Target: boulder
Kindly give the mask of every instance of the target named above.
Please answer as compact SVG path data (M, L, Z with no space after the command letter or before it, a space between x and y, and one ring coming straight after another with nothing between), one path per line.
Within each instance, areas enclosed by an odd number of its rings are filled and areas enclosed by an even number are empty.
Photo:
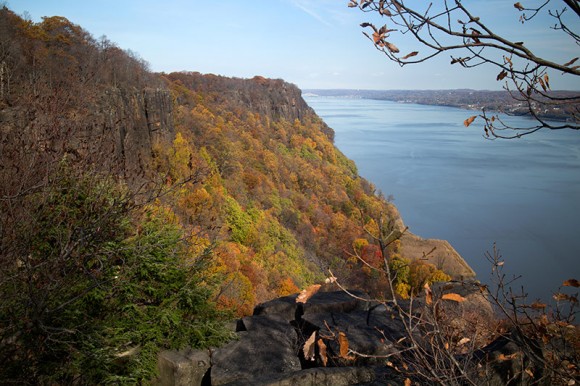
M158 356L158 376L157 381L152 383L162 386L175 386L198 385L207 384L204 381L210 367L210 360L209 353L205 350L196 350L187 349L178 351L163 351Z
M239 339L215 350L212 354L211 385L238 384L256 384L258 378L267 374L269 378L280 374L301 370L301 365L297 353L296 333L290 324L281 317L263 315L243 319L242 324L246 331L239 331Z

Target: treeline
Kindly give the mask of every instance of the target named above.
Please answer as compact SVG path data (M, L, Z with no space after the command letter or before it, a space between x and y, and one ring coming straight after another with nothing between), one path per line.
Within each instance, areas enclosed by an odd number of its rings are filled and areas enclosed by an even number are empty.
M195 73L153 74L142 59L115 46L105 38L97 39L63 17L48 17L37 23L26 20L4 7L0 12L0 296L0 355L2 379L18 383L131 383L147 381L154 377L156 352L164 348L212 346L229 337L221 322L231 314L248 315L257 302L294 292L325 277L328 267L349 286L362 287L380 296L389 284L372 266L383 264L376 259L369 266L353 256L376 256L372 243L378 216L397 222L396 210L377 193L373 185L358 176L356 166L332 145L333 133L305 103L296 87L279 80L226 78ZM401 278L400 294L442 275L433 267L417 262ZM393 259L406 266L403 248L393 243Z

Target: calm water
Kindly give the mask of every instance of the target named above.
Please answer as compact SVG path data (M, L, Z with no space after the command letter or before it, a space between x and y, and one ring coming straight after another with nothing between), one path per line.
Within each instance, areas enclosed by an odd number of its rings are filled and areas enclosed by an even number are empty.
M570 132L537 133L524 139L489 141L482 137L481 126L465 128L462 122L475 112L452 108L406 104L384 101L329 97L306 97L307 102L336 133L335 143L340 150L356 162L360 174L375 184L387 196L392 194L404 220L412 232L426 238L447 239L473 268L481 281L488 282L491 269L484 256L485 251L491 251L495 241L506 262L505 267L509 275L520 274L524 277L516 283L516 287L524 286L531 297L548 298L564 280L572 277L580 279L580 133Z

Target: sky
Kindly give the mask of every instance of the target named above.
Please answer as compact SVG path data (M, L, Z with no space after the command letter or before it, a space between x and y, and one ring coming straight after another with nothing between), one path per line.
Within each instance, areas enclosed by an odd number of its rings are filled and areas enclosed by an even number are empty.
M401 68L375 49L372 44L362 33L361 22L371 21L380 26L384 22L376 15L366 14L355 8L347 8L348 0L93 0L9 0L4 2L12 11L38 22L44 16L63 16L87 30L96 38L105 36L120 47L134 52L149 63L151 70L158 72L195 71L249 79L256 75L283 79L305 89L445 89L461 88L482 89L500 89L502 84L496 81L497 68L464 69L456 65L451 66L448 53L426 63ZM549 20L536 20L523 26L518 22L519 14L510 0L464 0L464 4L473 4L483 19L505 31L517 31L526 42L562 63L580 55L580 48L562 39L562 34L547 28ZM558 74L551 74L552 89L580 89L580 79L558 79ZM394 43L407 53L419 48L405 37L397 37Z

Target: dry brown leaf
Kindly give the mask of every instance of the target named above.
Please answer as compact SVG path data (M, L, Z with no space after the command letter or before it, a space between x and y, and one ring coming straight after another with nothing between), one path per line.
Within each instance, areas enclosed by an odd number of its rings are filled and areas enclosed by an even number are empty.
M398 53L400 52L399 48L394 45L394 44L387 42L385 42L385 46L389 49L390 52L394 53Z
M525 9L521 3L520 2L516 2L514 5L514 7L521 11L525 10Z
M564 286L575 287L580 287L580 283L578 280L574 279L569 279L565 281L564 281L562 285Z
M564 294L565 293L557 293L553 295L553 298L558 301L565 300L569 301L573 303L578 303L578 300L576 296Z
M534 378L534 373L532 372L530 368L526 368L525 371L531 378Z
M541 86L544 91L547 91L547 88L545 83L543 79L542 78L538 78L538 82L539 82Z
M576 62L579 58L580 57L577 57L573 59L563 65L564 66L566 67L571 65Z
M433 304L432 291L430 288L428 283L425 283L424 287L425 291L426 304L429 305Z
M412 384L411 380L408 378L406 378L404 382L404 385L407 386L411 386Z
M355 358L352 356L348 356L349 350L349 343L348 338L347 338L345 333L341 332L339 332L339 343L340 357L341 357L348 360L352 360Z
M478 116L472 116L470 117L464 121L464 125L465 127L469 127L476 118Z
M380 14L384 16L390 17L393 16L393 15L388 8L380 8L379 11Z
M404 60L409 59L407 58L413 57L418 55L418 51L414 51L402 57L401 59Z
M503 70L497 75L497 81L501 81L502 80L508 75L507 71Z
M303 350L304 356L306 360L314 361L315 357L315 347L316 331L312 333L312 334L305 343L304 346Z
M458 342L458 346L461 346L471 341L471 339L469 338L463 337L465 338L463 338Z
M530 308L535 309L544 309L548 306L547 305L538 301L536 301L530 305Z
M328 360L327 353L326 349L328 348L322 339L318 339L317 344L319 348L319 354L324 366L326 367Z
M449 294L444 294L442 297L443 300L449 300L457 302L462 302L466 300L467 299L458 294L454 293L447 293Z
M320 284L314 284L316 285L312 285L305 289L301 291L297 298L296 299L296 303L305 303L315 294L320 290L321 286Z
M508 354L510 355L501 354L501 352L498 356L497 360L501 361L505 361L515 359L518 355L518 353Z

